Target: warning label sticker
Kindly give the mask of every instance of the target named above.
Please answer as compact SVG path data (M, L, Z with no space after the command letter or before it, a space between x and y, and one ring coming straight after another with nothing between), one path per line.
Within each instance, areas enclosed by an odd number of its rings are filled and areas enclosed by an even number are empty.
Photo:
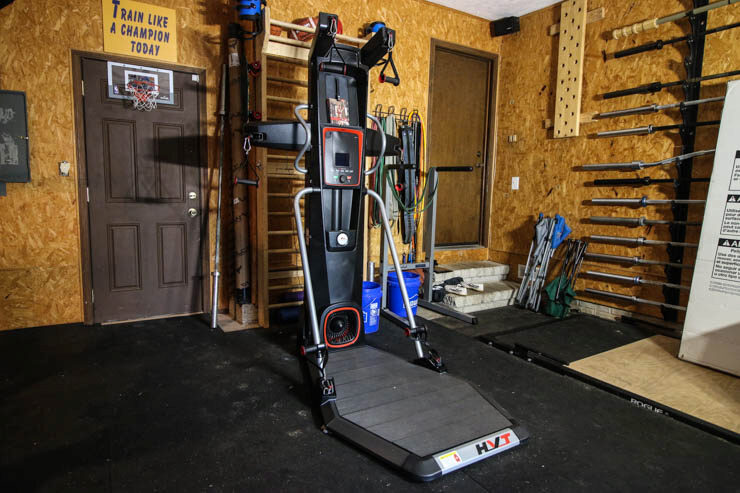
M732 194L727 196L720 235L721 234L728 235L736 235L740 236L740 194Z
M445 470L446 469L458 465L462 460L458 454L456 450L452 452L448 453L439 457L439 460Z
M729 281L740 284L740 239L725 238L721 237L718 242L712 273L712 278L725 281Z
M731 177L729 191L740 191L740 149L736 153L731 173Z

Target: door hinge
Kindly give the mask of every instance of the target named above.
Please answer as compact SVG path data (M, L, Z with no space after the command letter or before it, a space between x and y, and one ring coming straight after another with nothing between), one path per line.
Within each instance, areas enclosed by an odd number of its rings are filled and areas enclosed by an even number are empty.
M84 98L85 95L85 85L84 80L81 80L81 93Z
M91 303L95 304L94 303L95 299L94 298L94 291L95 290L91 289Z
M86 187L86 200L88 203L90 202L89 187Z

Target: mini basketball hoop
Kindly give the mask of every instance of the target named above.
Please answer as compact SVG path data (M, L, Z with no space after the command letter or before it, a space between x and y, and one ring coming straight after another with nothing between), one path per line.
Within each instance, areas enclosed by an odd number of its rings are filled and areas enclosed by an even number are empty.
M126 91L131 94L133 98L132 101L134 108L141 111L151 111L156 108L157 104L156 99L159 94L159 86L150 81L139 78L133 78L126 83Z

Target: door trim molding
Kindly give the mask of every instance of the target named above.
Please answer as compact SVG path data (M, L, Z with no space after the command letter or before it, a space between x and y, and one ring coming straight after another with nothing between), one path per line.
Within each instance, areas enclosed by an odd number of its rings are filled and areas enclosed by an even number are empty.
M440 48L490 61L491 65L487 90L488 94L487 122L488 130L486 137L486 167L483 175L482 206L480 232L481 244L451 245L434 247L441 250L464 250L480 248L490 249L491 243L491 215L493 199L493 186L495 175L496 164L495 160L497 147L497 126L498 90L500 55L437 39L431 37L430 48L429 83L427 109L427 129L431 129L432 117L433 82L435 65L435 55L438 48ZM430 146L427 145L425 159L426 165L431 165L429 158Z
M83 313L83 323L91 326L94 322L92 291L92 261L90 237L89 209L87 199L87 166L84 121L84 100L82 92L82 61L86 58L104 61L113 61L137 65L145 64L161 68L197 74L200 79L198 97L198 121L200 140L200 160L207 166L201 166L200 177L200 202L202 223L200 243L201 247L201 270L202 274L201 287L202 312L210 305L210 254L209 201L210 197L208 183L208 147L205 91L206 87L206 68L158 62L152 63L141 59L105 53L76 50L71 50L74 125L76 160L79 235L80 243L81 274Z

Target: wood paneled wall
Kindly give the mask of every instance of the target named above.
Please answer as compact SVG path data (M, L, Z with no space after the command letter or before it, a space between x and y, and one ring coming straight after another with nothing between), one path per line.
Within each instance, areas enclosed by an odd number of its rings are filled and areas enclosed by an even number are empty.
M427 116L430 57L430 47L432 38L493 53L500 52L501 38L491 38L488 21L434 4L417 0L399 0L391 2L376 0L360 2L353 0L312 0L301 2L294 2L287 0L272 0L270 4L272 18L284 21L292 21L322 11L338 14L343 25L344 33L353 36L359 36L362 26L370 21L381 20L397 31L397 42L394 52L394 60L400 75L401 83L398 87L377 83L377 70L371 74L370 109L381 103L385 109L391 104L398 110L404 106L410 111L417 108L426 122ZM488 250L482 249L441 251L436 255L439 262L488 259ZM306 98L306 89L270 86L270 93L287 97ZM380 247L380 229L371 229L369 259L378 262ZM278 118L291 118L292 107L271 105L270 116ZM291 76L305 74L305 70L281 64L274 75ZM400 241L400 235L395 235L400 254L408 250ZM418 242L421 248L421 235Z
M637 210L592 207L584 201L596 196L673 196L669 187L599 189L583 185L601 174L573 171L579 164L639 159L654 160L675 154L681 142L672 134L595 140L587 135L600 130L678 121L678 112L613 120L587 125L580 138L555 140L541 122L553 113L557 37L548 36L548 26L559 21L558 5L522 17L520 33L500 38L490 38L487 21L419 0L399 0L395 2L340 0L271 1L273 17L287 21L325 11L339 14L346 34L355 35L367 21L383 20L399 31L395 57L403 83L398 87L373 83L370 102L418 110L427 116L430 44L432 38L501 54L498 103L498 149L496 157L490 250L453 251L440 254L440 261L489 258L515 265L524 262L537 212L564 214L575 227L576 238L596 233L669 239L666 228L636 229L594 226L578 221L590 215L623 215L670 216L668 207ZM32 183L8 185L8 196L0 199L0 329L82 321L82 304L71 54L72 50L103 52L100 0L46 2L19 0L0 11L0 88L25 91L28 95ZM687 8L690 2L670 0L658 4L644 0L610 2L593 0L588 8L607 7L607 18L587 27L582 111L604 111L653 102L671 102L683 99L679 90L607 101L597 99L605 91L658 80L682 79L685 47L679 45L644 55L604 62L601 53L684 33L685 23L663 26L656 31L614 42L603 34L615 27ZM161 5L178 9L179 64L207 69L208 166L215 166L215 114L225 25L233 18L231 2L226 0L197 4L183 0L158 0ZM737 68L740 29L709 36L706 47L704 74ZM591 286L662 300L661 290L605 284L582 279L577 287ZM595 244L594 251L665 259L664 247L636 249ZM709 27L739 21L740 4L709 13ZM661 268L621 268L593 263L587 266L622 273L639 273L652 279L662 279ZM701 129L696 148L714 145L716 129ZM712 160L704 158L695 163L695 176L709 176ZM723 82L705 84L703 97L723 94ZM71 177L58 176L57 162L66 160L73 164ZM700 109L700 121L719 117L717 105ZM676 176L670 168L641 173L655 177ZM372 232L371 259L377 255L379 234ZM521 177L520 190L509 190L512 176ZM706 185L693 185L695 197L704 197ZM656 310L634 305L636 311L658 315ZM690 217L701 218L701 208L694 208ZM698 241L698 231L691 231L688 241ZM517 135L517 143L507 143L508 135ZM688 250L686 262L693 262L694 251ZM216 227L211 220L211 242Z
M7 185L8 196L0 199L0 329L78 322L83 319L81 271L72 77L72 50L103 53L101 0L57 1L18 0L0 11L0 88L27 92L28 101L32 183ZM432 37L492 52L499 51L500 41L489 36L487 21L419 0L380 1L333 0L296 2L285 0L270 1L274 18L288 21L325 11L339 14L347 34L356 35L364 23L382 19L399 32L395 60L402 77L402 86L373 84L371 102L418 109L426 117L430 41ZM178 10L178 64L205 68L207 84L208 166L213 170L216 160L215 117L225 26L234 17L231 0L196 2L182 0L150 0L154 3ZM63 159L73 163L70 177L59 177L57 163ZM488 251L452 252L451 257L486 258ZM211 195L210 242L215 238L215 196ZM227 240L222 253L226 270L231 253ZM373 247L377 253L379 234L373 232ZM223 289L221 305L225 306L229 289ZM229 225L229 207L225 211L224 224ZM215 176L211 172L211 185L215 189ZM229 286L228 275L224 275L224 286Z
M553 116L558 39L548 35L548 27L560 20L560 7L556 5L525 16L521 20L521 32L503 38L501 74L499 87L498 146L492 222L493 239L490 259L512 264L512 276L518 264L525 264L536 215L541 211L548 215L560 212L574 228L574 238L593 234L640 236L660 240L670 240L668 227L632 228L592 225L580 220L591 215L640 216L671 219L670 207L652 207L636 210L626 208L590 206L586 201L594 197L630 197L673 198L671 185L637 188L598 188L585 186L586 182L605 177L651 176L656 178L677 177L675 167L668 166L641 172L578 172L575 167L587 163L659 160L680 153L680 139L676 133L659 133L654 135L595 139L588 136L598 131L654 124L680 123L680 112L619 118L583 125L580 138L552 139L552 130L543 129L543 120ZM601 51L611 52L658 39L667 39L687 33L687 21L662 26L656 30L619 40L612 40L610 34L613 28L691 8L691 2L674 0L658 2L643 0L620 1L591 0L587 8L606 7L606 19L587 25L582 112L599 112L631 107L654 102L662 104L680 101L684 97L679 87L652 95L641 95L601 101L599 95L610 90L626 88L655 81L671 81L686 78L682 61L687 52L685 43L666 47L659 51L605 62ZM740 68L740 29L707 36L703 74L711 74ZM576 286L616 291L662 301L663 297L660 289L581 279ZM665 247L629 247L595 243L589 251L667 260ZM657 280L665 280L661 267L624 267L596 262L584 264L584 270L588 268ZM711 11L708 16L708 28L740 21L740 4ZM716 127L706 127L697 131L696 149L714 148L717 134ZM726 79L703 84L702 97L724 95ZM695 160L694 177L710 176L713 161L710 157ZM721 104L701 106L698 120L719 119ZM660 316L659 310L642 305L619 305L635 311ZM692 198L705 198L707 184L692 184ZM689 220L702 220L703 208L691 206ZM698 242L698 228L689 228L688 242ZM685 262L693 263L696 249L686 249ZM512 192L510 179L520 176L520 189ZM688 285L691 279L691 270L685 272L683 282ZM506 142L509 135L518 135L517 143ZM613 304L604 299L591 299L602 304ZM686 305L688 296L683 296L681 304Z
M101 0L16 0L13 4L0 10L0 88L27 92L32 182L24 184L7 184L7 197L0 197L0 329L78 322L83 319L79 227L75 143L72 77L72 50L103 53ZM207 118L209 141L207 163L212 168L215 163L215 117L222 50L224 27L233 14L230 0L194 2L183 0L157 0L157 4L178 10L178 64L207 69ZM69 177L59 176L58 161L72 162L72 171ZM215 222L211 220L211 239L214 235Z

